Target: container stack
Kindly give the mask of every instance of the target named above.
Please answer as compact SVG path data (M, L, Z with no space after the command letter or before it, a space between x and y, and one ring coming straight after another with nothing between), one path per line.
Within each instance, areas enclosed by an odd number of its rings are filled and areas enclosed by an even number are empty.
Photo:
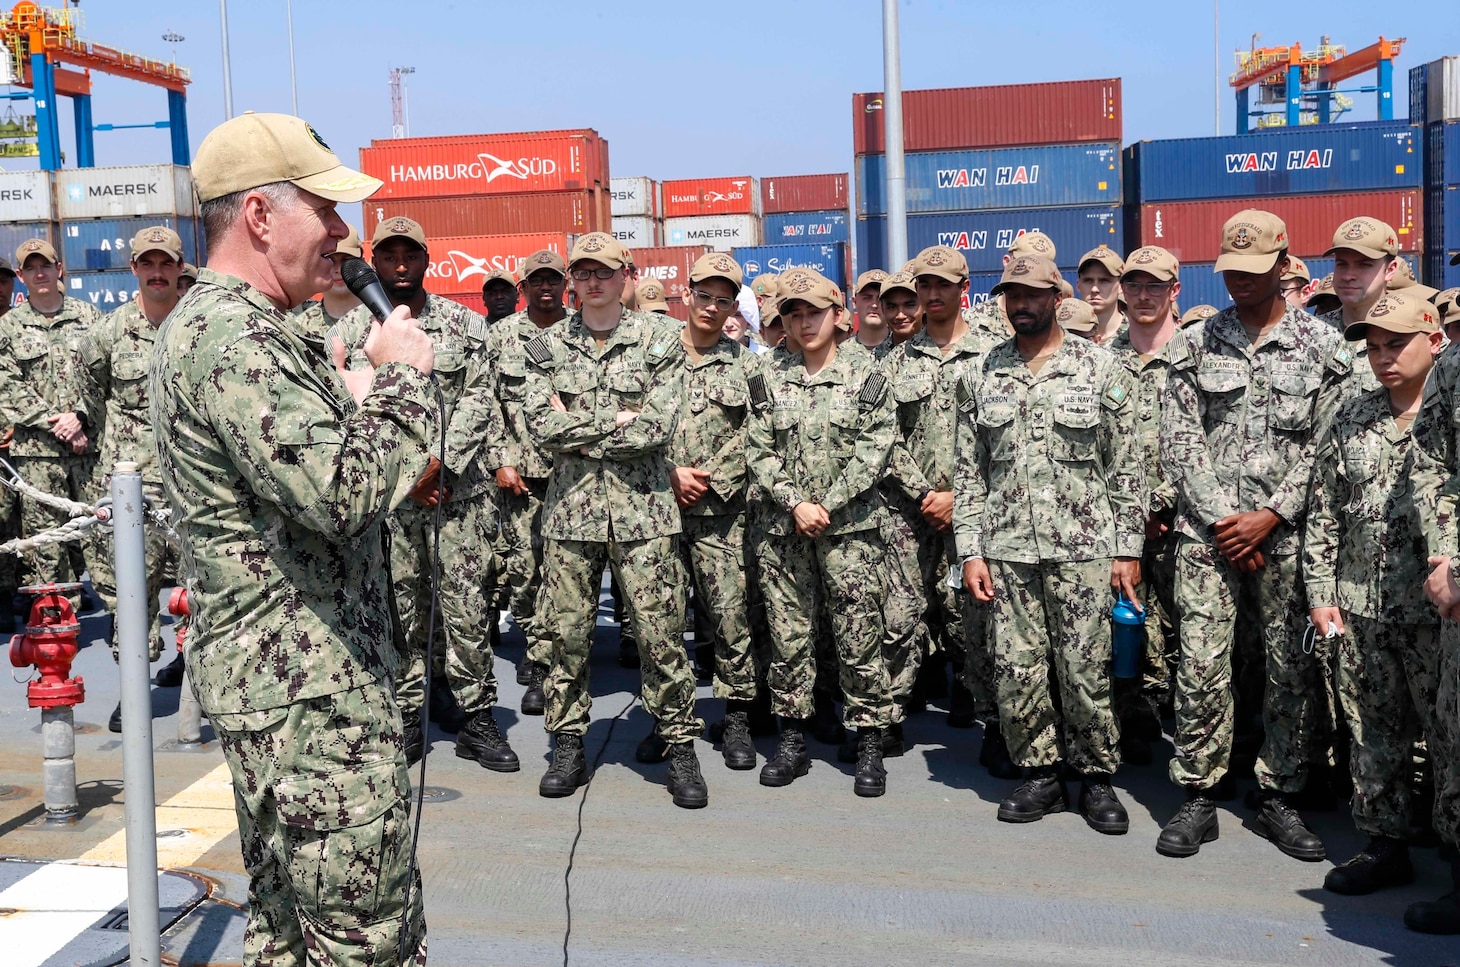
M914 91L903 93L908 256L937 243L958 248L970 264L972 294L984 293L998 281L1006 249L1023 233L1039 229L1055 240L1060 265L1072 274L1079 256L1102 243L1122 251L1121 86L1119 79ZM899 268L887 264L883 94L853 95L853 129L856 158L857 270Z
M1180 304L1225 306L1231 302L1224 285L1211 268L1218 255L1224 222L1243 208L1261 208L1282 217L1288 227L1291 254L1303 258L1316 278L1332 270L1332 261L1322 256L1331 246L1334 230L1346 219L1365 215L1383 220L1396 229L1401 252L1413 258L1423 251L1423 153L1420 127L1403 120L1271 129L1246 135L1138 142L1125 150L1129 248L1154 244L1169 249L1182 263Z
M1450 56L1412 69L1410 73L1410 119L1424 125L1426 170L1424 211L1428 228L1422 277L1429 285L1442 289L1460 285L1460 266L1452 266L1449 261L1460 252L1460 57Z
M850 265L849 175L838 173L761 178L761 206L763 214L763 246L737 246L732 252L744 270L747 282L765 272L778 274L794 267L812 267L843 288L847 285Z
M660 183L644 176L631 177L614 177L610 183L612 222L612 235L628 248L647 248L662 245L663 215Z
M9 262L13 261L16 249L22 242L34 238L43 238L59 248L59 231L55 223L55 202L51 172L43 171L0 172L0 254ZM14 297L15 304L21 301L20 291ZM15 289L24 289L18 281Z
M736 248L761 244L762 232L761 218L762 212L760 179L750 176L668 180L662 182L663 243L669 246L708 245L712 250L729 252Z

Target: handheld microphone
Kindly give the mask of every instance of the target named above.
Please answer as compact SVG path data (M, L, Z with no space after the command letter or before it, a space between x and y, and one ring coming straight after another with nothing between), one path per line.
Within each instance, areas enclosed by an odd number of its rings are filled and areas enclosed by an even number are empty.
M370 311L378 321L383 322L394 309L375 271L363 259L356 257L347 257L341 265L341 277L347 287Z

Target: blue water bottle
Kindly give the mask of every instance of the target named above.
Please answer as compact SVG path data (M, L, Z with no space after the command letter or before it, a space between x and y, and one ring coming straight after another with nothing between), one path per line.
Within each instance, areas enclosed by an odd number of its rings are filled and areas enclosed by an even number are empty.
M1145 612L1134 605L1122 593L1112 610L1113 630L1113 675L1118 678L1131 679L1140 676L1141 661L1145 646Z

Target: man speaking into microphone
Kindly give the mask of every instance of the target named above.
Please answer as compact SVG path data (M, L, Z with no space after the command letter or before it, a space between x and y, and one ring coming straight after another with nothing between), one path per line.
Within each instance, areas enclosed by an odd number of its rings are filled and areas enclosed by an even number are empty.
M433 345L402 306L374 326L363 348L369 364L347 371L343 344L333 345L333 366L301 340L287 311L331 285L331 255L348 230L334 207L368 198L382 183L345 167L311 127L294 116L249 113L219 125L201 144L192 167L210 259L158 334L152 372L152 422L157 434L162 479L179 536L193 620L185 655L194 690L217 733L232 775L243 857L250 879L245 965L426 963L426 934L419 881L411 872L409 787L400 720L389 682L396 651L382 525L428 467L428 447L439 431L432 374ZM403 911L409 882L412 910Z

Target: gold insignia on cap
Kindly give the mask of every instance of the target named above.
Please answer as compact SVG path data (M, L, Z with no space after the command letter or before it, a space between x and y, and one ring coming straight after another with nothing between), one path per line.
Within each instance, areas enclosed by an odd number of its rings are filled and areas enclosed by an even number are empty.
M793 273L788 286L791 292L801 294L810 291L814 286L814 282L808 274L800 272Z
M1247 226L1240 226L1234 232L1231 241L1232 247L1238 249L1246 249L1251 247L1254 243L1254 234Z
M604 247L604 236L600 233L592 233L584 238L581 243L581 249L585 252L600 252Z
M927 255L924 259L925 264L931 266L940 266L946 263L947 259L945 253L941 251L935 250Z
M716 271L723 272L733 271L734 264L729 256L721 254L711 258L710 267Z
M1031 266L1028 260L1024 257L1020 257L1008 268L1008 274L1015 276L1026 275L1031 272Z
M1049 249L1049 244L1042 238L1036 237L1028 244L1036 253L1046 253Z
M1061 300L1057 310L1057 318L1062 321L1069 319L1075 311L1072 300Z
M27 252L34 252L40 250L44 243L39 239L30 239L21 244L21 250Z
M1366 222L1355 219L1344 233L1344 237L1350 240L1360 240L1372 227Z
M396 218L392 223L390 227L390 231L400 233L408 232L412 229L409 220L403 218Z
M1149 264L1157 260L1157 255L1151 248L1142 248L1133 256L1131 261L1137 264Z
M166 230L159 228L155 228L148 233L147 241L153 243L162 243L167 241Z
M1370 311L1370 317L1379 317L1387 315L1397 307L1391 301L1387 296L1379 300Z

